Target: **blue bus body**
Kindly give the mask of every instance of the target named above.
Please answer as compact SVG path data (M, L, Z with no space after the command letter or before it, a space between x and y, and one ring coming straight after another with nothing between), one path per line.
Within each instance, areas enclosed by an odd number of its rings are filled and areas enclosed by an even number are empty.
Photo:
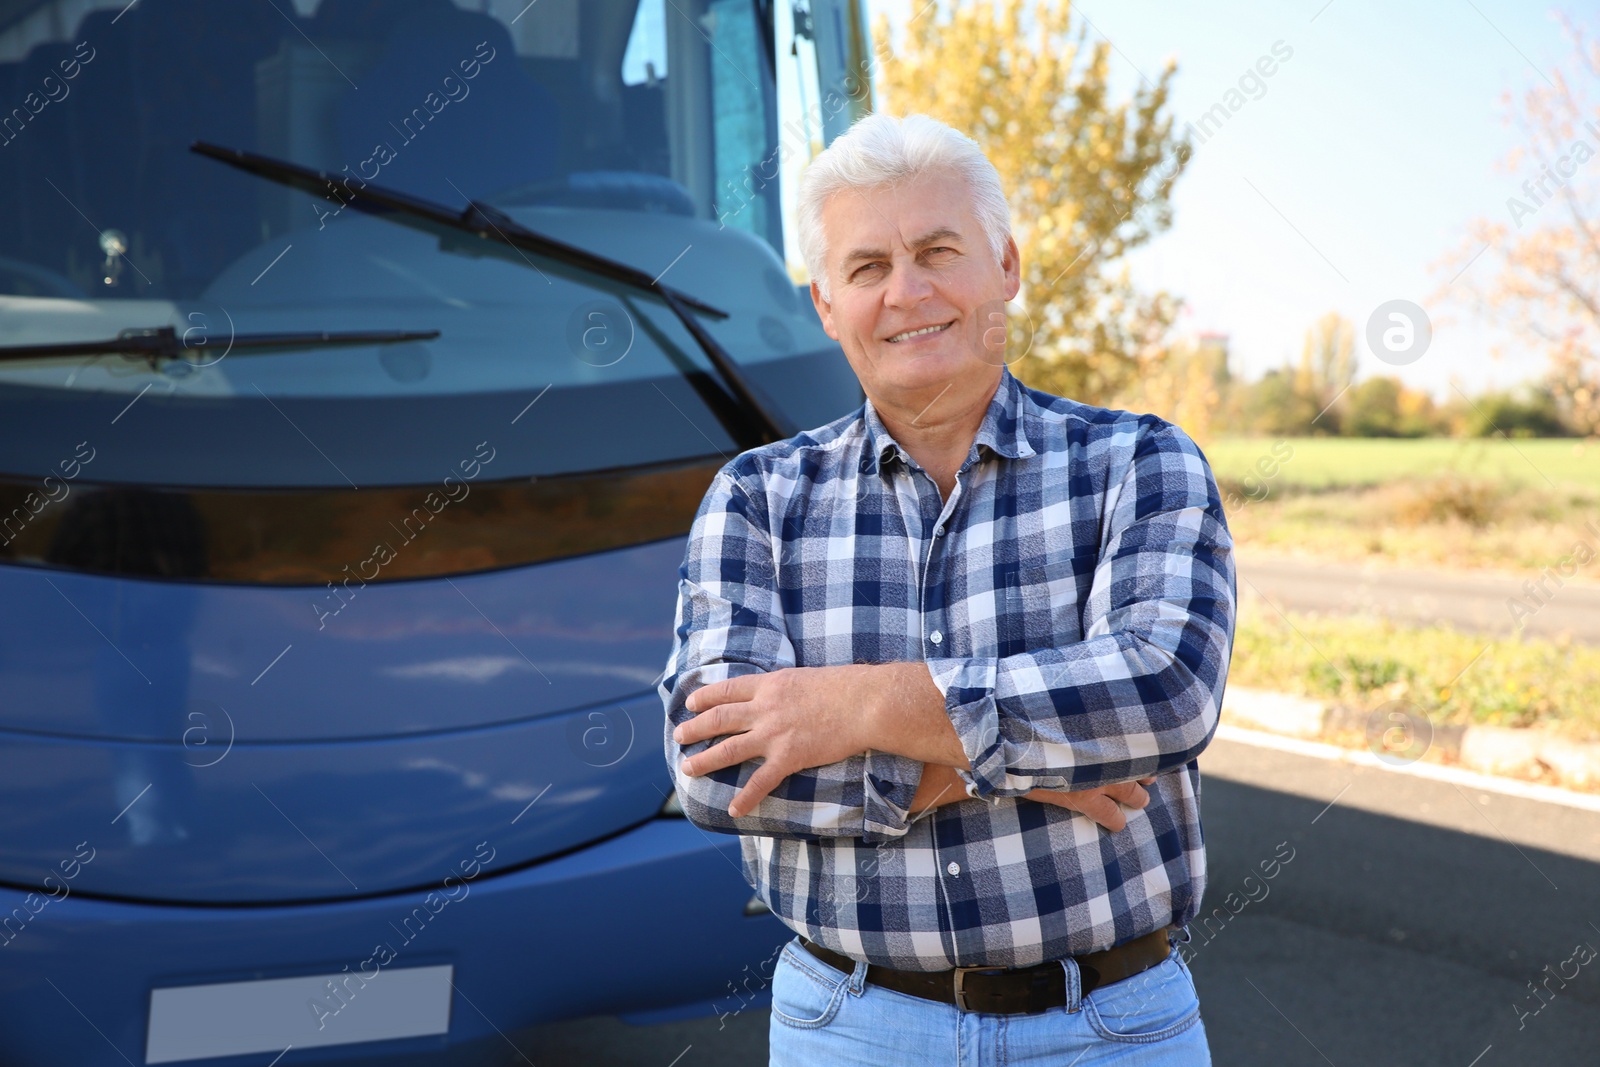
M0 1L0 1064L467 1062L521 1028L592 1014L650 1020L748 1005L750 975L788 932L751 902L734 838L704 834L677 814L664 761L659 695L685 533L713 471L742 448L837 417L861 402L857 384L786 269L778 166L832 138L864 104L861 93L786 131L778 122L786 70L810 107L864 57L860 4L813 2L805 20L765 0L295 0Z

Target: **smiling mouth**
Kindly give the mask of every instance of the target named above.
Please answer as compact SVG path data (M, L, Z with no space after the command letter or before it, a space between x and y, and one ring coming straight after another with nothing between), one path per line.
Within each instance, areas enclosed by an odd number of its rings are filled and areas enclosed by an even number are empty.
M892 336L887 339L888 343L897 343L901 341L925 335L941 332L953 325L953 321L938 325L930 326L907 331Z

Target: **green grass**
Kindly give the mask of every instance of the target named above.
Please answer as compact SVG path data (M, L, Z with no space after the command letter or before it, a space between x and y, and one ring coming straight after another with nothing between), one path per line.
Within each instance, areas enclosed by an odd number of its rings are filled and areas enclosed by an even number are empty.
M1577 740L1600 740L1600 648L1534 638L1492 640L1440 626L1404 626L1368 617L1329 617L1291 611L1287 617L1246 606L1237 621L1229 683L1322 698L1367 712L1394 700L1408 700L1437 724L1543 727Z
M1541 489L1575 487L1600 492L1600 442L1563 439L1375 439L1314 437L1282 439L1292 451L1266 484L1313 490L1371 487L1409 478L1428 478L1446 474ZM1203 448L1216 476L1241 481L1248 475L1262 476L1255 466L1263 457L1273 461L1272 448L1280 438L1220 438Z

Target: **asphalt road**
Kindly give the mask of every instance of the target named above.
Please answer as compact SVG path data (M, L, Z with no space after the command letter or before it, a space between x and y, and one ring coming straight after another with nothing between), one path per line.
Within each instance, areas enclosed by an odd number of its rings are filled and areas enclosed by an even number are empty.
M1542 592L1538 584L1543 576L1532 572L1522 575L1436 570L1416 570L1325 561L1241 555L1238 564L1240 600L1260 596L1280 609L1337 613L1364 612L1421 624L1445 622L1458 628L1494 636L1510 636L1521 622L1526 634L1553 637L1566 633L1583 643L1600 644L1600 584L1547 577ZM1518 598L1527 614L1515 614L1508 601ZM1532 593L1523 585L1532 581Z
M1600 950L1600 813L1218 739L1203 756L1203 807L1209 869L1208 910L1235 890L1237 911L1194 933L1192 963L1215 1064L1228 1067L1383 1065L1467 1067L1600 1063L1600 958L1586 965L1567 964L1580 942ZM612 1019L584 1020L509 1034L502 1064L704 1067L765 1064L767 1013L753 1009L731 1019L636 1028ZM1527 983L1547 977L1544 966L1579 974L1536 1001ZM1285 843L1295 851L1262 892L1258 866Z

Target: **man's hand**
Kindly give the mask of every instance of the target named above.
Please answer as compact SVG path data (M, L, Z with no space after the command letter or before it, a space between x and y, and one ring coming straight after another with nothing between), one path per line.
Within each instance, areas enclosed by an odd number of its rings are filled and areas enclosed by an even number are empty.
M757 758L764 760L730 804L729 815L736 818L746 815L786 777L798 771L834 763L872 748L864 709L878 696L878 686L873 684L873 666L788 668L725 680L701 687L688 697L684 706L696 716L675 728L673 738L681 746L722 736L723 740L680 764L684 773L695 777Z
M1121 805L1142 810L1149 803L1149 794L1143 787L1154 782L1154 776L1141 779L1088 790L1066 792L1036 789L1025 794L1024 798L1062 807L1084 814L1109 831L1116 832L1126 827L1126 819Z
M1154 783L1154 776L1141 779L1088 790L1062 791L1035 789L1024 795L1024 799L1050 804L1082 813L1107 830L1115 832L1125 829L1126 819L1121 806L1141 809L1147 806L1150 795L1143 787ZM925 764L923 774L910 808L913 812L969 799L964 782L951 767L935 764Z
M755 758L766 760L730 803L729 814L736 818L746 815L788 775L873 750L930 762L968 766L962 744L946 712L944 698L923 662L785 668L708 684L689 695L684 706L697 717L680 724L672 736L680 746L719 737L726 739L680 765L686 775L702 775Z

